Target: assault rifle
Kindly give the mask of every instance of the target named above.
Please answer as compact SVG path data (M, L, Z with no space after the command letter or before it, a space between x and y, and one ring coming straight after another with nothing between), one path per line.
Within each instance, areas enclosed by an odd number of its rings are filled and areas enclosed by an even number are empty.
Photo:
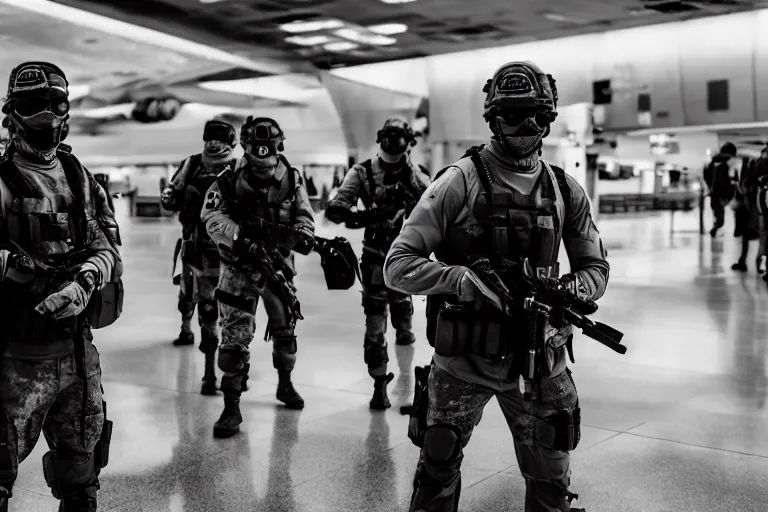
M261 282L256 285L260 287L266 287L278 296L286 310L288 325L293 328L298 320L304 319L296 293L296 289L291 282L294 272L286 263L282 254L272 241L276 239L298 236L294 230L264 221L250 214L251 210L238 199L231 180L235 171L229 164L216 178L220 189L227 202L227 208L240 228L240 233L235 242L235 255L246 261L261 272ZM265 340L269 339L270 327L269 323L265 332Z
M558 328L565 321L582 330L582 333L620 354L626 353L626 346L620 344L624 334L605 324L591 320L586 316L597 311L597 305L594 301L581 299L564 287L557 279L541 276L535 276L527 261L520 264L501 258L501 272L506 276L504 280L491 267L489 259L477 259L469 267L486 286L500 298L503 313L509 317L524 310L528 315L529 332L526 338L527 347L523 375L525 383L524 396L527 401L532 398L534 383L539 381L539 363L546 342L544 329L550 323Z
M241 224L241 234L243 242L241 246L244 253L238 256L245 257L247 262L260 271L262 282L256 285L260 287L265 287L276 294L286 309L288 325L293 329L298 321L304 319L296 293L296 289L291 281L294 276L294 272L286 262L284 256L275 245L265 242L270 239L269 229L265 229L266 222L259 221ZM269 336L269 325L265 334L265 341Z

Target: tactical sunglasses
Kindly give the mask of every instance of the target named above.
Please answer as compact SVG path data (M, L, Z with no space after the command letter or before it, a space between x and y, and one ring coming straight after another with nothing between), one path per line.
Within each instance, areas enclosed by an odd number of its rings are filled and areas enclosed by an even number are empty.
M527 108L525 109L516 109L512 112L501 113L500 117L501 117L507 125L512 127L519 126L528 119L533 119L539 128L544 128L551 122L550 115L546 112L533 108Z
M13 100L13 108L21 117L31 117L40 113L46 112L50 112L57 116L62 117L66 115L70 109L70 103L65 93L56 89L51 89L47 95L36 96L17 98Z

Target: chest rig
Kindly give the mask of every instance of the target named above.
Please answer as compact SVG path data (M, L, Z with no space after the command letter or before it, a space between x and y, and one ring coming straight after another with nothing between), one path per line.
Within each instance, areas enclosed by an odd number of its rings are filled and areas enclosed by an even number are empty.
M222 176L224 183L219 177L219 183L235 221L239 223L245 223L255 218L260 219L277 224L292 225L295 221L297 214L297 207L295 199L297 185L296 176L297 170L293 168L284 156L280 153L279 158L286 168L288 184L287 192L284 193L285 187L284 182L278 182L273 178L262 188L255 189L246 197L238 197L237 191L237 176L234 172L227 176Z
M544 163L531 193L527 195L497 185L480 154L481 146L470 148L465 156L471 159L482 188L474 203L468 205L472 215L483 228L479 235L472 237L463 230L450 228L442 245L436 253L439 260L451 265L469 266L478 259L487 259L500 276L505 277L501 259L518 262L527 258L539 275L556 276L558 272L557 263L562 231L563 218L567 216L571 197L564 171ZM449 357L469 352L491 360L497 360L509 354L514 344L508 347L507 338L514 343L514 334L527 331L526 317L506 319L493 307L485 306L478 311L456 303L456 295L432 295L427 298L427 338L440 354ZM562 214L558 211L557 202L564 205Z
M46 197L36 183L21 173L10 158L0 160L0 177L12 195L13 201L4 221L0 238L3 243L13 243L36 258L41 264L52 267L69 267L83 262L88 233L85 209L84 181L82 166L69 154L59 150L57 156L63 168L68 185L72 193L72 202L68 205L64 196L58 195Z
M183 241L181 245L181 255L184 262L200 270L214 269L220 266L219 252L215 244L210 238L204 225L200 218L203 205L203 199L209 189L216 180L217 174L204 168L201 154L195 154L190 159L190 166L191 170L184 179L183 190L191 188L198 193L186 195L186 200L178 218L183 223ZM190 204L189 197L199 198Z
M79 162L66 152L58 151L57 156L63 168L73 199L69 205L63 196L46 197L34 181L20 172L10 157L0 160L0 177L13 197L12 207L7 211L1 230L0 243L12 253L24 250L35 261L34 278L25 285L5 280L0 286L4 306L0 312L0 324L10 327L3 333L10 340L24 340L32 344L53 343L70 338L77 327L77 317L72 317L56 322L35 312L34 307L49 294L72 280L73 271L87 259L87 221L86 217L83 172Z
M384 172L381 186L377 185L374 164L377 171L380 164L369 159L361 164L366 171L367 193L363 200L367 209L376 209L382 213L382 219L390 220L389 224L383 221L367 225L364 232L362 260L379 265L383 265L386 254L399 233L405 219L418 201L420 194L412 190L412 174L415 170L409 165L397 174Z
M484 161L477 151L471 151L469 155L473 162L484 190L478 197L472 208L473 217L484 227L483 232L472 241L471 255L489 259L497 270L501 270L499 263L501 257L516 262L521 262L527 258L534 266L538 275L548 277L557 276L557 261L560 244L561 220L557 210L557 190L552 175L554 171L545 163L530 194L525 195L515 190L500 190L494 186L493 179Z

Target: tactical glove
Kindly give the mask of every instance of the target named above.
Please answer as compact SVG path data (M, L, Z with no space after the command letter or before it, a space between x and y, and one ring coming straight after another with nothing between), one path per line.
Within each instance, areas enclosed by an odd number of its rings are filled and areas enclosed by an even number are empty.
M339 224L346 221L350 216L351 212L347 209L339 205L329 205L325 212L325 217L330 221L336 224Z
M4 249L0 251L0 282L7 279L16 283L23 284L30 282L34 277L34 264L30 258L23 254L18 254Z
M463 275L459 284L459 302L473 302L481 299L490 303L499 310L503 310L503 306L501 300L498 295L485 285L471 270L467 270Z
M562 276L558 279L558 284L567 292L575 297L579 300L578 308L578 312L585 315L591 314L597 311L598 307L595 301L588 294L584 287L578 274L569 273Z
M300 235L301 239L296 244L293 249L296 252L303 255L307 255L311 252L314 247L315 240L313 236L310 236L302 232Z
M59 320L73 316L77 316L84 311L88 304L90 294L92 290L87 290L79 282L75 281L67 285L61 290L50 295L43 301L34 308L41 315L51 314L55 320Z
M161 203L163 207L167 210L171 210L174 206L174 188L169 186L162 190L161 197Z

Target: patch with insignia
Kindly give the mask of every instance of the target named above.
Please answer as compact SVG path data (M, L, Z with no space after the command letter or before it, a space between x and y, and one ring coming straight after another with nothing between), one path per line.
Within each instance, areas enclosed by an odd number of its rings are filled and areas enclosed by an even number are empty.
M216 191L211 191L207 194L205 207L210 210L215 209L219 207L221 203L221 195Z
M534 88L528 76L522 73L509 73L500 79L497 85L497 91L507 94L527 94L533 92Z

